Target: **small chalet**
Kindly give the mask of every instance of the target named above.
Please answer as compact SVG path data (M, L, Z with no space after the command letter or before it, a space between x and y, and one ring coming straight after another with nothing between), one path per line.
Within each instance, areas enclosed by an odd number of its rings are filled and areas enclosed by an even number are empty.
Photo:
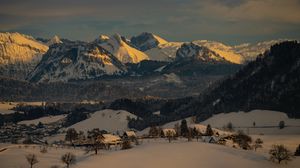
M115 135L109 134L104 134L100 135L97 139L97 140L106 145L114 145L121 144L122 141L120 137Z
M176 136L176 132L175 129L171 129L165 128L167 129L162 129L161 134L162 137L172 136L172 137Z

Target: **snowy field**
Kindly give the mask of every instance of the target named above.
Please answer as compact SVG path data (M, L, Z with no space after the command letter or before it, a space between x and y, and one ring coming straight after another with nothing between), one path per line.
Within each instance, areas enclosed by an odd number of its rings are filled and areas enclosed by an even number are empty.
M28 154L36 154L38 161L40 162L33 166L35 168L49 168L54 165L59 165L57 166L63 167L64 166L62 162L60 160L61 155L62 155L67 152L71 152L77 156L79 156L78 160L79 159L85 157L84 152L83 150L71 149L73 148L67 149L50 147L47 149L48 153L41 153L40 151L40 147L36 145L29 145L26 149L24 145L21 145L21 148L19 148L19 145L9 145L9 146L6 151L0 152L0 167L3 168L28 168L30 167L25 157ZM2 144L0 147L4 147Z
M60 161L61 155L68 151L74 153L77 157L77 163L70 167L79 168L96 168L101 167L120 168L152 168L156 167L173 168L182 168L186 167L191 168L197 168L201 167L210 168L217 168L221 167L226 168L240 167L247 168L259 167L270 168L275 167L296 168L300 163L300 157L295 158L287 164L283 164L279 165L275 163L268 161L268 156L267 152L273 143L281 143L286 144L289 149L293 152L300 141L300 135L281 135L277 136L273 135L260 136L264 142L264 148L260 149L256 152L252 151L247 151L230 147L193 141L194 142L187 142L186 139L181 139L168 143L168 141L163 139L152 140L143 140L141 145L140 145L128 150L117 150L113 149L109 151L101 150L100 155L86 154L81 149L65 149L59 148L57 149L53 147L49 148L47 153L42 154L39 147L32 148L32 146L19 148L17 145L9 147L8 149L0 153L0 158L1 168L25 168L29 167L25 159L25 155L29 153L34 153L38 156L39 163L33 167L50 167L54 165L64 166ZM0 148L5 146L5 144L1 144Z
M108 109L104 110L98 111L92 114L91 113L91 117L85 120L70 126L70 128L74 128L77 130L81 130L87 132L85 131L91 130L94 128L99 128L102 130L106 130L110 132L123 131L129 130L128 129L128 124L127 117L134 118L136 118L136 116L126 111L122 110L113 110Z
M8 114L16 112L12 110L11 110L14 106L15 108L16 103L4 102L0 102L0 113L3 114Z
M248 112L238 112L224 113L218 114L200 123L200 124L205 126L209 124L217 130L222 130L230 121L233 126L235 131L241 130L248 134L266 134L270 135L275 134L300 134L300 119L293 119L289 118L285 113L275 111L261 110L255 110ZM174 121L163 125L162 128L174 128L174 124L180 124L182 120L177 120L179 121ZM148 134L150 128L147 128L137 133L139 135ZM278 125L280 121L284 121L286 126L285 128L279 129ZM188 118L186 118L187 124L190 126L194 125L191 117ZM255 127L253 127L253 122L255 122Z
M44 124L49 124L55 122L56 122L65 118L67 116L65 115L58 115L54 116L50 116L42 117L37 119L31 120L25 120L18 123L19 124L23 124L28 125L32 124L36 125L40 122Z
M8 114L16 112L14 110L10 110L18 104L23 103L23 104L32 105L40 105L38 106L42 105L42 102L0 102L0 113L3 114Z
M222 128L231 122L236 131L238 130L242 130L246 133L251 134L300 134L300 119L293 119L289 118L285 113L273 111L263 110L255 110L248 112L239 112L223 113L215 115L201 123L205 125L209 124L215 128ZM286 126L284 129L279 129L278 126L280 121L284 121ZM255 127L253 127L253 122L255 122Z

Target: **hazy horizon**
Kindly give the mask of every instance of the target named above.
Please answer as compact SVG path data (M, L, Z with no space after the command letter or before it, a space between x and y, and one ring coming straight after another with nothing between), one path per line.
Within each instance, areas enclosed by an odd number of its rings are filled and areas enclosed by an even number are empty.
M30 0L26 1L14 0L2 0L0 7L0 31L5 32L18 32L38 37L42 37L49 38L55 35L72 40L77 40L90 41L101 34L110 35L116 33L129 37L136 35L142 32L151 32L160 36L170 41L189 41L201 39L219 41L228 44L252 43L262 41L276 39L300 39L300 0L224 0L205 0L201 1L193 0L154 0L150 1L136 0L126 0L122 1L114 0L85 0L72 0L58 1L60 0L44 1Z

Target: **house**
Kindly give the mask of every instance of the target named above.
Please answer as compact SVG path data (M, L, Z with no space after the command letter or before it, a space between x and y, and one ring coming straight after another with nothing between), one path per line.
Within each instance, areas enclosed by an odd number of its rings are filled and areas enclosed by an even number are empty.
M175 129L174 129L164 128L166 129L162 129L161 132L161 136L164 137L169 137L167 136L175 137L176 136L176 132Z
M124 138L129 138L130 139L137 138L137 137L134 131L125 131L123 135Z
M122 141L120 137L115 135L109 134L101 134L103 135L99 135L99 137L97 139L98 141L106 145L114 145L121 144Z

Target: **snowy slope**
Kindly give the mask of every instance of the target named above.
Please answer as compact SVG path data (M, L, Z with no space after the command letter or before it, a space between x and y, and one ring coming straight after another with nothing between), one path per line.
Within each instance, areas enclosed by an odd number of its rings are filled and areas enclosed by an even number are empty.
M118 151L110 153L105 153L101 156L90 157L74 166L76 168L86 167L93 168L99 167L99 166L116 168L120 167L125 168L191 168L197 168L201 167L208 168L218 168L222 167L227 168L244 168L263 167L267 168L276 167L282 167L283 165L278 166L278 165L269 161L267 153L261 152L247 151L219 145L210 144L199 142L186 142L186 138L185 141L177 141L170 143L165 140L159 140L147 142L144 141L143 145L134 148L129 150ZM300 162L299 157L283 167L292 168L297 167ZM299 138L299 137L294 139L294 145Z
M32 37L25 35L17 33L0 33L0 75L18 79L25 79L26 75L31 72L41 59L42 55L48 50L48 46L47 46L42 43L37 41Z
M210 49L218 54L224 58L228 61L232 62L233 63L240 64L242 63L242 59L241 55L236 53L231 46L228 46L222 43L213 41L201 40L197 40L199 41L193 41L193 43L202 46L204 46Z
M243 130L252 134L257 134L261 133L268 134L300 134L300 119L293 119L289 118L285 113L275 111L261 110L255 110L248 112L237 112L225 113L217 114L210 118L200 123L205 124L210 124L214 127L221 128L226 126L230 121L234 127L237 127L236 130ZM283 129L278 129L278 125L280 121L284 121L287 127ZM257 128L252 128L248 129L249 127L253 127L253 123L254 121Z
M71 128L75 128L77 130L81 130L87 132L85 131L91 130L94 128L99 128L100 130L104 130L115 133L118 131L121 133L124 131L128 130L128 124L127 117L134 118L136 118L136 116L126 111L122 110L115 110L105 109L107 110L98 111L92 114L91 117L87 119L73 125L69 127Z
M33 166L33 168L46 168L55 165L59 166L61 168L65 166L61 160L61 156L66 153L70 152L76 155L78 160L82 159L88 156L84 155L85 151L77 149L70 148L72 149L62 148L48 147L47 149L47 153L43 153L43 154L40 152L41 146L37 145L30 145L26 147L23 145L9 145L5 144L7 145L3 145L3 148L7 148L7 150L0 152L0 156L1 168L28 168L30 167L26 159L26 155L31 154L35 154L37 157L38 163ZM21 148L18 147L20 146Z
M175 59L177 50L178 50L183 43L184 42L170 42L166 43L160 44L156 47L148 50L144 52L149 56L150 60L167 61L173 61Z
M295 157L292 161L287 164L278 165L277 163L273 163L268 160L268 152L272 144L285 144L289 150L294 151L299 143L300 137L299 135L269 136L264 135L258 137L264 140L263 148L259 149L255 152L242 150L220 145L211 144L193 141L194 142L188 142L184 139L173 141L170 144L166 139L148 140L143 140L143 143L128 150L100 150L98 155L88 154L82 149L64 148L48 147L48 153L40 153L40 147L36 145L30 145L26 148L22 145L0 144L0 149L5 148L8 149L0 153L0 158L1 166L6 168L29 167L25 157L26 154L32 153L36 154L39 161L34 167L50 167L56 165L62 167L66 166L60 161L61 156L67 152L70 152L76 155L77 161L75 165L71 165L70 167L79 168L85 167L90 168L98 168L100 164L102 167L121 168L156 168L160 167L167 168L181 168L185 167L192 168L197 168L201 167L210 168L218 168L223 167L227 168L236 167L251 168L256 167L260 168L261 167L267 168L276 167L295 168L299 167L300 161L300 157Z
M40 123L38 122L44 123L42 124L47 124L51 123L56 122L65 118L67 116L65 115L58 115L54 116L50 116L42 117L37 119L31 120L25 120L17 123L20 124L30 125L32 124L36 125Z
M143 60L148 60L149 58L146 54L130 46L119 34L116 34L112 36L108 39L102 41L104 42L99 43L99 45L111 53L123 63L137 63Z

